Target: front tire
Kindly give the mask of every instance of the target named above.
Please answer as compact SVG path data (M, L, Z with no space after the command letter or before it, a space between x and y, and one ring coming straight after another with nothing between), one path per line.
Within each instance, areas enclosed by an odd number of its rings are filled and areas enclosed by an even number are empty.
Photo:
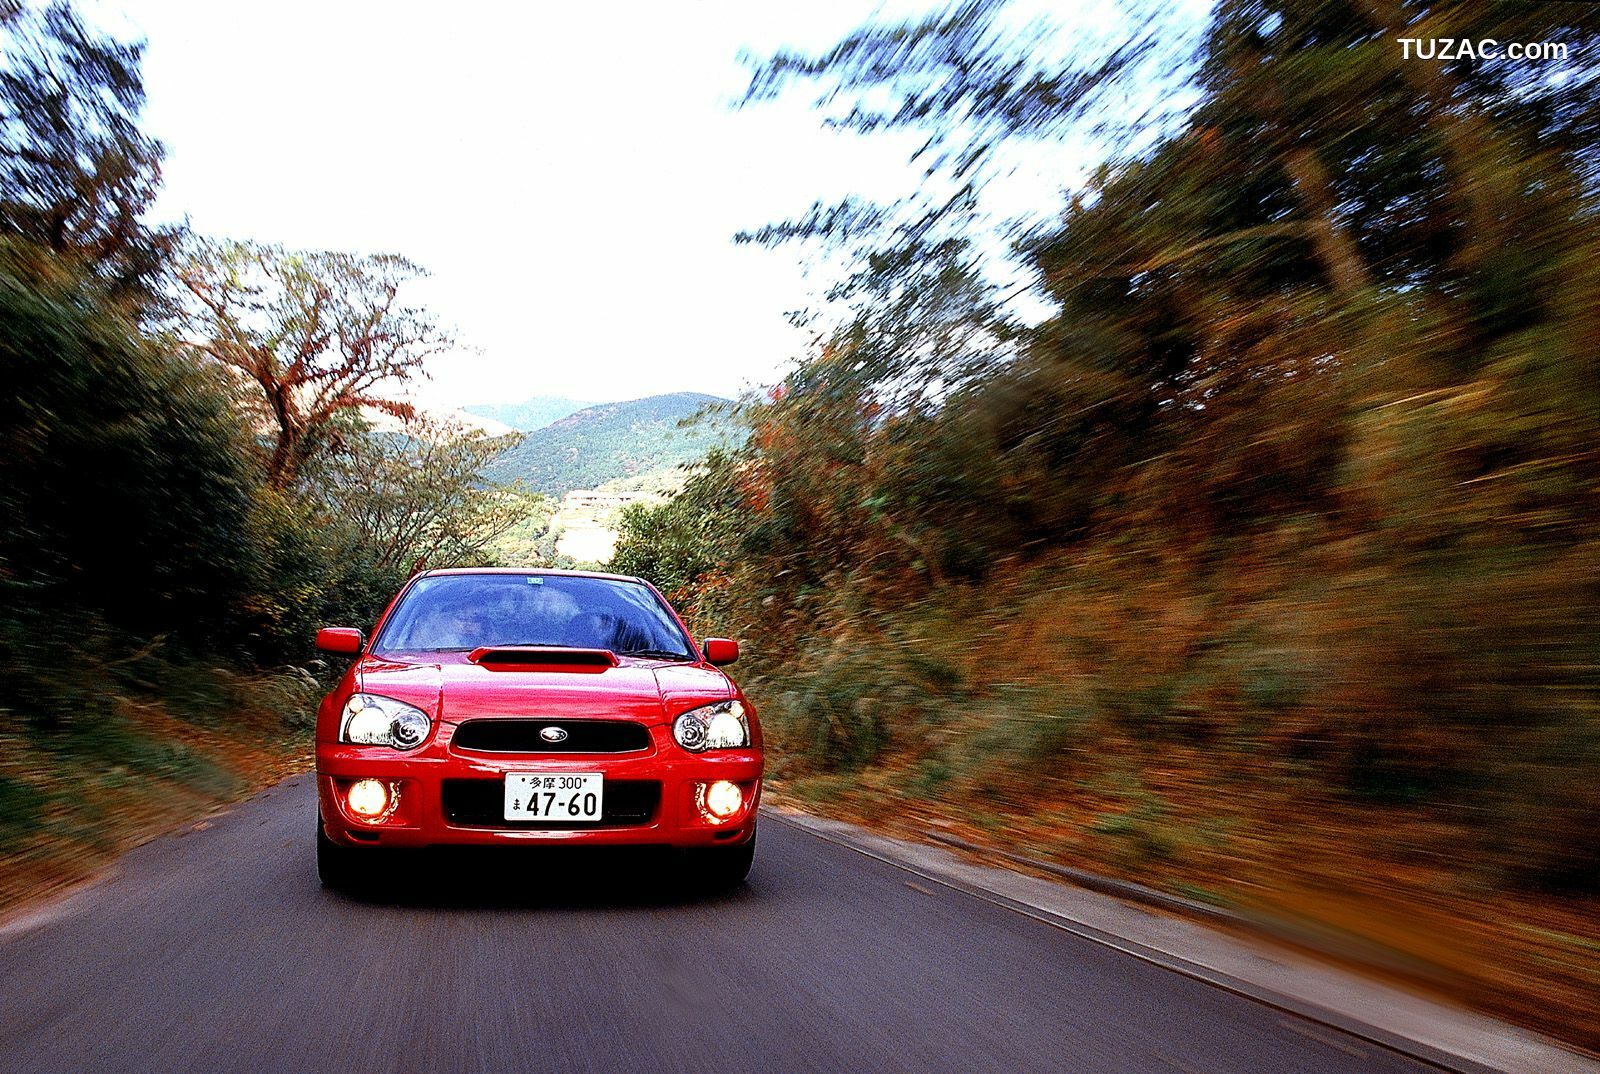
M697 890L710 893L729 892L744 883L752 867L756 848L756 836L753 832L747 841L739 846L691 851L685 865L685 874L690 886Z
M319 879L323 887L334 890L348 891L355 885L356 867L355 857L357 852L350 848L338 845L328 838L319 814L316 824L316 856Z

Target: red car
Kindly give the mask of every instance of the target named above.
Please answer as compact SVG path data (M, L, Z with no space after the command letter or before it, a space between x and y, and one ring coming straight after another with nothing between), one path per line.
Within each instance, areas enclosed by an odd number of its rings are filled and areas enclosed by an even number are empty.
M411 579L382 614L369 641L356 628L324 628L317 634L318 649L357 658L319 708L315 734L318 796L317 859L323 884L340 887L360 880L377 850L451 844L545 846L559 843L677 847L701 882L728 887L743 881L753 861L763 762L761 733L753 708L720 666L738 659L737 642L713 638L697 644L658 590L641 579L594 573L546 570L430 570Z

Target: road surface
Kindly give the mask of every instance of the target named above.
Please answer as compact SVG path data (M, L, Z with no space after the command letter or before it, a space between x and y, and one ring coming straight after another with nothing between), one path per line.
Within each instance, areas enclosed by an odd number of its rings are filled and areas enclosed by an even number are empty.
M745 889L715 899L675 895L656 881L657 862L636 858L543 858L527 869L503 857L429 858L390 900L352 899L319 888L312 858L313 793L309 777L298 777L196 830L156 840L124 858L110 879L0 936L0 1072L34 1072L449 1071L1047 1071L1185 1074L1420 1071L1434 1068L1149 964L765 817L755 869Z

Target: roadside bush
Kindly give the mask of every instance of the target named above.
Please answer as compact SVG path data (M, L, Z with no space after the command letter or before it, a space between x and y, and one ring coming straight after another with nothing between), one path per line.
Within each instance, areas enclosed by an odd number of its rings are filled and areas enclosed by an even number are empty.
M16 242L0 241L0 372L7 385L0 399L0 608L94 609L114 627L145 638L170 631L199 639L217 627L230 595L240 593L248 532L250 473L241 441L242 431L222 387L211 375L143 340L118 316L101 310L94 285Z
M964 706L984 727L973 738L969 747L973 764L995 759L1054 775L1071 768L1076 755L1089 753L1091 740L1089 730L1095 715L1092 705L1063 685L1026 685L1004 684L985 697L972 699Z
M807 675L796 676L791 688L778 693L764 711L771 713L766 724L784 752L823 772L842 772L856 770L875 761L889 740L889 726L883 706L894 688L877 679L869 679L853 673L848 665L834 665Z
M311 641L320 625L346 625L368 630L391 596L407 577L407 568L399 564L384 566L358 530L307 499L262 485L257 488L248 520L249 548L243 559L248 575L248 586L233 606L229 634L239 655L253 663L266 666L302 662L312 656Z

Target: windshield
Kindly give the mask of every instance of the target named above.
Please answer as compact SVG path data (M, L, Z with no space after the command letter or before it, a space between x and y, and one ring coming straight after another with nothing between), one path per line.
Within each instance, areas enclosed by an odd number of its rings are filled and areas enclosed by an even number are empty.
M685 660L691 657L690 643L661 600L644 584L610 579L552 575L486 574L482 575L433 575L416 580L385 624L372 650L382 654L471 650L481 646L540 645L606 649L621 655L644 655Z

